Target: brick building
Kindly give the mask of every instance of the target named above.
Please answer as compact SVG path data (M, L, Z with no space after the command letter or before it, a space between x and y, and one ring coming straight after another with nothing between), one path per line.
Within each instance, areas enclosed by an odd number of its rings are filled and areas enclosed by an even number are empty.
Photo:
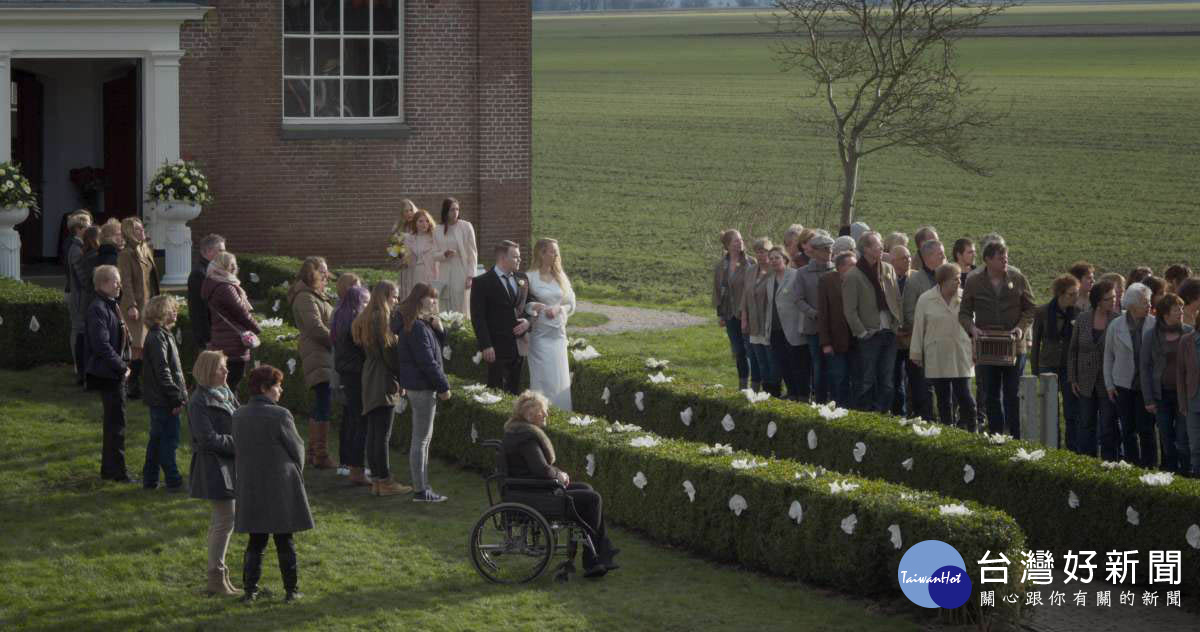
M228 237L230 250L296 255L323 254L340 263L382 263L384 246L401 198L409 196L436 215L442 197L455 195L477 230L485 261L489 244L508 237L527 244L530 233L531 177L531 10L529 0L211 0L202 3L165 0L0 0L0 103L12 102L12 117L0 117L0 160L21 160L42 195L44 216L21 227L27 260L54 255L63 214L88 203L102 216L142 215L153 226L153 213L140 194L159 164L180 157L199 160L208 176L216 199L191 225L195 236L216 231ZM85 166L105 168L107 188L90 200L70 182L69 170Z

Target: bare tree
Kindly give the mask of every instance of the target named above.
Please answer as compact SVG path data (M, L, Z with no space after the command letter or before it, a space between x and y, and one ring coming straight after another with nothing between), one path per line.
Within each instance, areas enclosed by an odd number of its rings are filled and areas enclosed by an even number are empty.
M861 160L869 155L893 147L907 147L929 156L941 158L968 172L988 176L987 169L966 153L981 131L993 125L1001 115L984 111L968 78L956 69L956 41L1016 3L1008 0L776 0L776 32L785 36L774 50L783 70L799 70L815 83L813 95L827 100L828 113L801 114L802 123L816 125L833 132L842 169L841 226L853 223Z

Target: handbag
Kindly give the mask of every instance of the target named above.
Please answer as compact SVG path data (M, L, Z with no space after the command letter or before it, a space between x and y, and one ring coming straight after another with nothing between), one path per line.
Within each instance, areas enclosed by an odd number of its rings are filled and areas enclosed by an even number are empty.
M232 322L223 314L215 310L211 310L215 313L231 327L236 331L238 331L241 342L244 346L250 349L257 348L262 344L257 334L248 330L242 330Z

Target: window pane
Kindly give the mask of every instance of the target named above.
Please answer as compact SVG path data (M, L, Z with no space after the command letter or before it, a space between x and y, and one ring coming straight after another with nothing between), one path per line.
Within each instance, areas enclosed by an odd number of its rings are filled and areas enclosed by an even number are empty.
M341 6L340 0L315 0L315 31L318 33L340 33L341 22L340 18Z
M284 115L288 117L310 117L310 80L290 79L285 81L284 108Z
M315 74L320 75L336 75L340 74L341 65L340 62L340 40L336 39L317 39L315 42L315 57L316 61L315 70Z
M309 38L285 38L284 43L284 75L311 75L310 42Z
M344 32L348 34L369 34L370 30L370 0L347 0L344 9L345 28Z
M398 0L375 0L374 17L374 32L378 34L383 33L399 33L400 4Z
M345 39L344 44L345 59L344 62L344 75L365 76L370 76L370 40L366 39Z
M314 108L316 117L336 117L340 115L340 80L315 80Z
M398 40L386 39L375 39L374 44L374 76L382 76L399 75L399 44Z
M293 33L306 34L310 32L310 0L284 0L284 33Z
M370 102L370 80L344 80L344 87L345 94L344 99L344 114L348 117L366 117L370 116L369 104Z
M399 117L399 80L374 80L373 115L377 117Z

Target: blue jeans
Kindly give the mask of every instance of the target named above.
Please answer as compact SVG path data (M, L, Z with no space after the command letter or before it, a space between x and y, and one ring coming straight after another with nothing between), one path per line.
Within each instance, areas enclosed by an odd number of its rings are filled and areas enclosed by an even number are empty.
M1190 473L1190 453L1186 420L1179 414L1178 393L1173 389L1161 388L1161 399L1156 400L1156 418L1162 455L1161 469L1178 473Z
M1065 431L1065 442L1063 447L1074 452L1080 452L1074 447L1078 439L1079 428L1080 400L1074 393L1069 382L1067 366L1048 369L1057 375L1058 383L1060 390Z
M1125 453L1125 460L1136 465L1149 468L1156 467L1158 462L1157 447L1154 435L1154 419L1145 408L1140 388L1128 389L1118 386L1116 402L1121 429L1121 438Z
M730 343L731 351L736 365L739 382L744 382L749 378L751 370L746 340L741 329L741 322L739 318L731 318L726 320L726 330Z
M850 408L853 404L849 378L851 353L836 353L824 357L828 370L831 399L841 407Z
M809 335L807 336L812 375L813 392L813 402L818 403L824 403L830 399L831 386L829 359L833 356L827 356L822 352L819 335Z
M858 355L861 380L855 399L859 409L880 412L887 412L891 406L894 390L893 378L897 346L895 333L888 330L880 331L865 339L858 339Z
M157 485L159 469L163 470L165 485L170 488L182 486L182 477L176 464L176 451L179 445L180 429L180 416L172 414L172 409L164 407L149 406L150 419L149 437L143 471L143 485L148 487Z
M748 343L751 360L751 382L765 388L766 385L778 385L780 380L779 374L773 362L769 345L764 345Z
M989 433L1004 433L1007 426L1008 434L1017 439L1020 437L1019 388L1020 370L1023 366L1023 354L1019 354L1016 366L977 365L977 372L983 379L984 396L988 419Z

